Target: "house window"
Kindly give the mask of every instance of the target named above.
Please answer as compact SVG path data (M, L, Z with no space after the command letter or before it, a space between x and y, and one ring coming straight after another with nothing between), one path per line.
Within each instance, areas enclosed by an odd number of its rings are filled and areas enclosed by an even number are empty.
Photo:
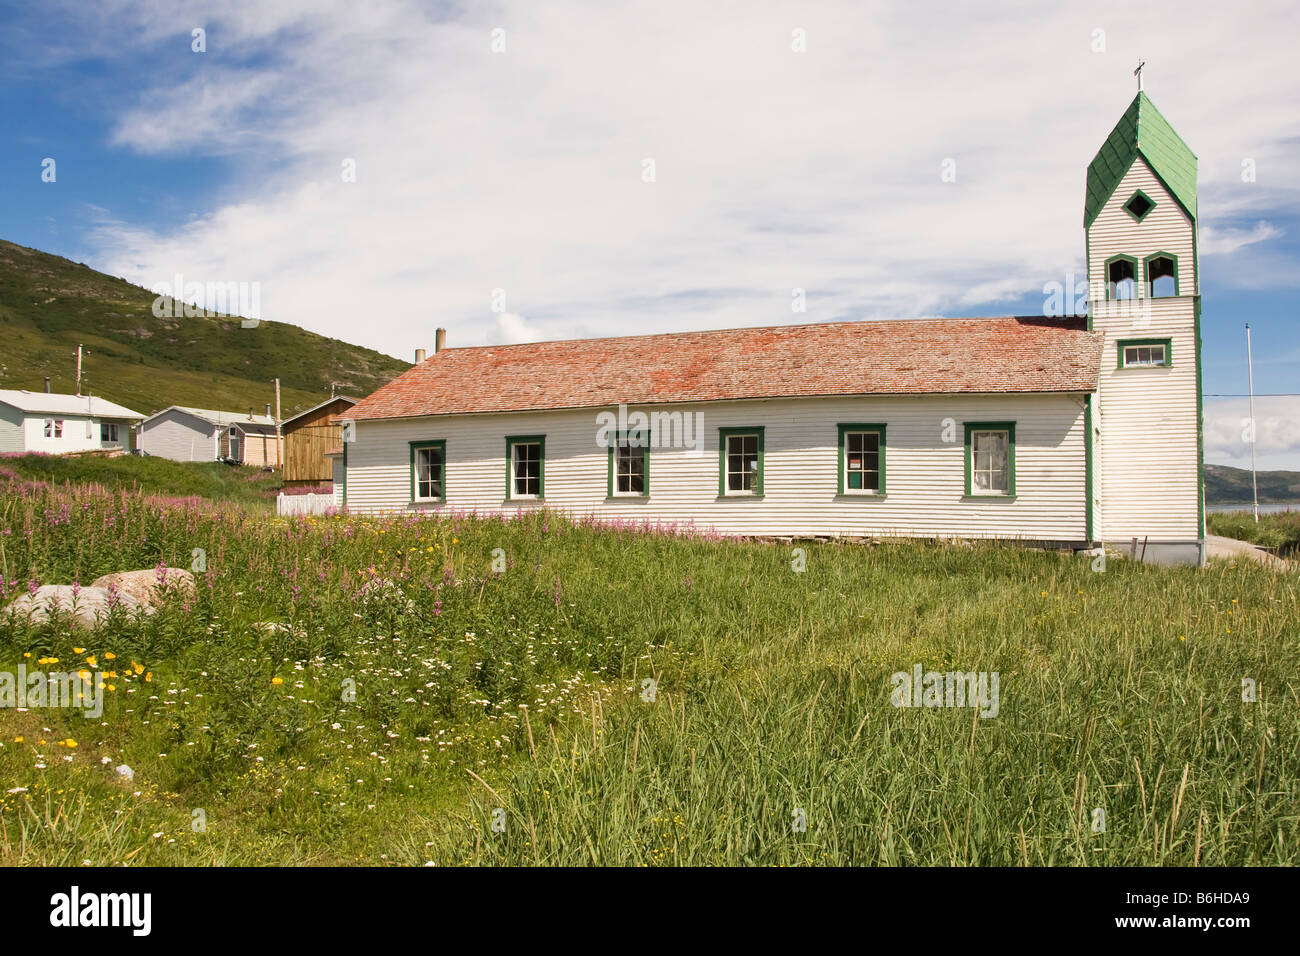
M1122 340L1117 343L1118 357L1118 368L1136 368L1167 367L1171 365L1171 339L1145 339L1143 340Z
M1155 207L1154 201L1139 189L1127 202L1124 207L1125 211L1136 221L1141 222Z
M609 448L608 493L610 497L621 496L649 496L649 459L648 436L643 430L629 433L619 433Z
M965 423L966 496L1014 497L1016 493L1015 482L1015 425L1013 422Z
M1106 267L1108 298L1115 299L1132 299L1136 297L1136 260L1126 256L1119 256L1108 261Z
M101 443L117 443L119 439L118 423L101 423L100 430L100 439Z
M63 420L56 420L48 419L44 421L44 437L57 439L62 438L63 432Z
M763 490L764 428L748 428L720 429L720 496L762 496Z
M1163 253L1159 253L1146 259L1146 296L1151 297L1169 297L1178 295L1177 260L1174 255Z
M439 501L445 499L446 442L442 440L411 442L411 492L413 501Z
M840 424L839 429L839 493L851 495L883 495L885 491L885 426L881 424Z
M544 494L544 476L545 436L518 436L507 438L507 497L513 499L541 499Z

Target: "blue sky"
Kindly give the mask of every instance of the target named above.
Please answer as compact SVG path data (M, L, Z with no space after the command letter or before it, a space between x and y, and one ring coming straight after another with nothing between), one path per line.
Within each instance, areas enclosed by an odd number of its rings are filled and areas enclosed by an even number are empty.
M446 325L451 345L856 318L1040 313L1044 284L1083 270L1083 180L1088 161L1134 95L1133 63L1146 58L1146 91L1199 157L1207 461L1244 463L1236 395L1246 391L1244 323L1253 326L1261 466L1300 468L1300 396L1300 366L1296 297L1300 281L1300 135L1295 134L1297 10L1285 3L1205 3L971 4L775 3L476 3L130 0L32 5L0 0L0 237L72 258L152 288L179 273L194 281L259 283L263 315L407 357ZM792 313L792 289L805 289L807 312ZM40 179L45 157L56 160L56 182ZM192 51L194 28L205 29L205 52ZM1255 181L1242 181L1242 161L1254 162ZM953 183L940 178L947 159L957 171Z

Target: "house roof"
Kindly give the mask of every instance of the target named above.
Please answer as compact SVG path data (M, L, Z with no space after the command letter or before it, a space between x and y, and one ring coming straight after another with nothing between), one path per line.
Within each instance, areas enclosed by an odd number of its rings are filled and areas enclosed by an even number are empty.
M275 427L275 418L264 415L251 415L244 413L173 405L148 417L145 421L151 421L169 411L176 410L193 416L217 426L238 425L246 427L252 425Z
M1096 389L1103 336L1086 331L1084 320L1004 317L843 322L448 349L439 351L358 403L347 417L358 420L458 414L808 396L894 394L1090 392Z
M1086 229L1091 225L1137 157L1141 156L1192 219L1197 217L1197 157L1143 92L1139 92L1106 140L1088 168L1084 224Z
M24 390L0 390L0 401L26 412L74 415L88 415L100 418L133 419L144 419L143 414L96 396L80 396L68 394L39 392Z
M281 424L286 426L295 421L335 402L342 401L354 405L360 400L347 396L338 395L317 404L284 420Z

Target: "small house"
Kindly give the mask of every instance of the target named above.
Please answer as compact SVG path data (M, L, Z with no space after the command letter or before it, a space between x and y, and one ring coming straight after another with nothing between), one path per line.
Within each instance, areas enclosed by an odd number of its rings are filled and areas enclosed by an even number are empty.
M55 454L99 450L131 450L131 430L144 416L140 413L99 397L23 390L0 390L0 452L42 452Z
M268 405L264 415L255 415L251 408L246 415L237 412L178 406L171 406L145 419L140 428L139 443L145 454L180 461L203 461L226 460L245 465L275 467L280 464L275 421Z

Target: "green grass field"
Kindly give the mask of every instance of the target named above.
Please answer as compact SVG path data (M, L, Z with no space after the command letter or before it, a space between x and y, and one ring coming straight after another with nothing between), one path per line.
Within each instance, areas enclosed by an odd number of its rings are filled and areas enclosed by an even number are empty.
M158 457L24 454L20 455L0 455L0 490L9 482L31 482L55 485L97 485L108 491L176 498L198 497L210 501L236 503L254 509L273 509L275 495L282 484L278 475L256 467L227 465L221 462L181 463Z
M107 571L207 561L193 602L176 601L143 622L116 615L92 635L60 623L0 622L0 669L91 667L106 675L105 713L95 720L69 710L0 710L0 864L626 864L1289 865L1300 861L1300 580L1252 563L1168 570L1113 560L1095 572L1089 559L989 546L808 543L802 574L789 545L653 535L628 527L591 527L545 512L506 522L462 516L280 519L228 505L152 499L91 487L29 486L10 481L0 498L0 565L6 602L35 583L86 582ZM893 707L891 675L917 666L940 671L997 672L1001 697L996 718L962 707ZM1255 682L1257 700L1243 702L1243 678Z

